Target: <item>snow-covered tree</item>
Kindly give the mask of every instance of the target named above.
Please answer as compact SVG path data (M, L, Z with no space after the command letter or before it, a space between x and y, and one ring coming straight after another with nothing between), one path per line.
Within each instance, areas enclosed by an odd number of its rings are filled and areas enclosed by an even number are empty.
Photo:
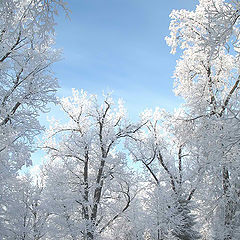
M240 79L239 74L239 13L240 1L211 0L201 0L194 11L180 10L172 12L171 16L172 20L170 26L170 37L165 38L174 53L179 45L183 50L183 54L177 64L174 75L175 79L175 93L184 98L185 102L184 108L186 113L181 116L180 122L187 122L191 125L189 134L195 135L191 142L198 150L200 162L204 169L205 173L203 180L205 184L202 186L198 196L203 205L206 210L203 218L207 218L211 227L208 239L239 239L238 213L239 199L239 170L240 164L239 153L239 134L240 130L239 113L239 85ZM206 191L209 193L205 196Z
M194 218L191 209L191 201L199 180L197 173L200 171L198 164L193 164L197 162L197 158L185 147L185 139L178 137L175 128L179 131L183 130L183 126L174 126L174 117L157 108L154 112L150 110L145 111L142 115L143 122L146 122L145 126L135 133L133 138L129 138L127 146L134 161L141 162L146 172L151 179L151 186L146 199L148 211L153 213L150 221L152 226L150 231L151 239L164 239L170 235L174 236L178 239L199 239L199 234L194 229Z
M54 28L55 22L54 17L59 7L65 9L64 1L58 0L3 0L0 3L0 137L0 214L1 218L0 222L1 230L7 228L1 220L5 218L6 210L10 210L9 205L14 192L16 191L15 185L18 185L16 177L17 171L24 165L30 165L31 161L30 157L34 147L34 138L43 129L40 125L37 119L40 111L45 111L47 103L56 101L55 94L58 85L57 81L52 72L50 66L59 59L59 51L54 50L52 46L54 43Z
M43 186L42 182L38 182L34 185L31 176L20 176L16 179L15 177L11 182L12 186L9 191L5 191L6 195L1 199L8 203L4 208L4 215L1 216L1 219L4 224L1 228L1 239L8 240L14 239L31 240L37 240L44 239L44 237L47 232L47 220L50 214L43 198Z
M47 133L46 141L44 145L49 155L51 160L46 168L46 184L54 206L53 211L55 215L51 220L60 231L56 233L59 239L94 239L103 238L109 227L113 225L124 213L129 207L136 193L136 188L134 184L133 174L127 168L125 155L120 149L121 139L131 135L141 127L141 124L132 124L126 118L126 112L121 101L116 106L109 95L103 97L101 104L95 95L87 95L87 92L73 90L73 96L64 98L60 101L61 107L68 119L68 122L64 124L54 120L50 128Z
M1 176L7 171L17 171L25 164L31 164L30 155L33 145L34 138L42 128L39 124L37 117L40 111L45 111L47 103L55 101L55 93L58 86L57 81L50 68L51 64L55 62L59 59L59 52L52 48L54 42L53 38L55 21L54 19L58 6L65 6L62 1L24 0L4 0L0 2L0 88L0 130L1 138L0 142L1 166Z

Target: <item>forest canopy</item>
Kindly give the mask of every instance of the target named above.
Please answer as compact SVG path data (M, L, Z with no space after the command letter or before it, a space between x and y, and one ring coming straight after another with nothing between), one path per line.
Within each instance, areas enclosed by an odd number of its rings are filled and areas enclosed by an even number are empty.
M165 39L172 54L179 53L174 73L174 93L184 101L175 111L171 112L159 107L144 110L134 122L130 117L122 99L116 99L110 92L99 96L80 89L72 89L72 96L57 99L56 94L59 87L58 81L50 66L61 59L61 51L54 48L56 17L57 13L69 15L70 11L62 0L1 0L0 5L0 173L0 239L8 240L138 240L240 240L240 115L239 87L240 81L239 65L240 49L240 0L200 0L193 10L172 10L170 17L169 35ZM23 167L29 169L32 165L31 154L39 148L45 151L46 161L41 166L41 170L36 176L22 171ZM61 114L51 119L49 125L46 129L39 123L39 116L48 110L49 102L57 105ZM36 147L37 136L41 143Z

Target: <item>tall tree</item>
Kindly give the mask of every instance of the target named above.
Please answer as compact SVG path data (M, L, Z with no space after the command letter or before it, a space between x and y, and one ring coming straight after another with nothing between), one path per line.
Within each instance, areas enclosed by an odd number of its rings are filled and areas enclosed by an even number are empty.
M239 227L236 223L238 218L236 209L239 204L239 189L235 186L239 186L239 172L240 160L238 155L239 149L239 84L240 80L239 75L239 1L209 0L201 0L194 11L181 10L172 12L171 16L172 20L170 26L170 37L166 38L167 42L172 48L173 54L176 50L176 46L180 46L183 50L183 54L177 64L176 69L174 74L176 86L175 90L176 94L182 96L185 101L185 116L182 117L181 121L188 121L192 126L192 134L196 135L192 142L199 150L201 164L205 166L205 173L203 189L208 189L209 197L201 195L204 205L209 207L207 215L212 228L211 239L222 239L227 240L240 238L236 234Z
M175 117L168 114L164 111L157 109L153 112L148 110L142 114L143 121L147 123L140 131L136 132L133 138L129 138L128 147L132 156L135 161L141 162L151 180L151 187L153 190L149 191L149 211L153 213L151 222L155 222L151 231L152 239L156 239L161 240L170 235L175 236L179 239L184 240L199 239L200 235L194 229L194 218L191 212L191 202L199 180L197 173L200 169L198 164L193 164L193 162L197 163L197 158L192 152L185 147L187 139L177 135L178 131L182 133L184 127L174 124Z
M54 16L59 6L65 7L63 1L21 0L4 0L0 2L0 20L1 24L0 31L0 113L0 133L2 137L0 142L1 166L1 176L7 171L18 171L25 163L30 164L30 154L32 149L34 138L42 129L37 119L39 112L46 110L46 104L50 102L55 102L55 94L58 84L50 68L51 64L55 62L59 59L59 52L52 48L54 42L53 38L55 21Z
M128 209L135 194L134 186L127 168L125 156L119 149L119 144L123 138L132 134L141 127L140 123L135 125L129 122L126 118L126 113L121 101L116 106L110 96L104 96L103 102L99 103L97 97L93 95L89 95L82 91L73 90L73 96L62 99L60 103L62 108L69 120L65 125L58 122L52 125L48 131L45 147L52 161L47 169L47 182L55 187L50 193L60 210L56 210L55 219L56 227L60 222L61 228L66 229L66 235L60 237L75 239L81 237L88 240L95 239L99 236L104 235L109 227ZM56 167L50 168L51 165Z
M39 123L37 119L40 111L45 111L47 103L52 102L56 102L55 93L58 86L57 80L51 70L50 66L59 59L59 51L54 50L52 46L54 42L54 28L55 22L54 17L59 7L65 9L65 3L60 0L2 0L0 3L0 137L0 214L1 218L5 219L6 210L9 210L8 201L13 201L11 192L15 192L14 185L14 180L17 183L16 175L23 165L30 165L31 161L30 157L34 147L34 138L43 128ZM6 222L0 220L1 229L6 229ZM5 198L6 194L9 198Z

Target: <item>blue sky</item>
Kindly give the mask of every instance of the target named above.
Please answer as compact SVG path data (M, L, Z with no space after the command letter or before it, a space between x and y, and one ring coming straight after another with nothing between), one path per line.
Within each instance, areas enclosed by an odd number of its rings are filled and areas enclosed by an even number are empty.
M62 13L57 20L58 24L56 30L56 46L63 49L63 60L53 66L62 88L57 95L71 95L71 88L83 89L88 91L89 93L100 94L104 91L114 91L114 96L123 98L131 115L136 115L147 107L153 107L157 106L166 108L171 110L179 104L180 100L177 99L172 91L173 81L171 77L173 73L177 57L170 54L170 49L166 44L164 39L169 33L168 29L170 20L169 15L172 9L193 9L197 2L196 0L170 0L166 1L162 0L69 0L68 5L72 12L70 15L71 21L67 20Z
M166 1L162 0L68 0L68 6L72 12L70 15L71 20L66 19L61 11L57 18L56 35L56 47L63 49L63 59L54 65L53 69L57 76L61 87L57 96L70 96L72 88L83 89L91 93L100 95L103 91L107 92L114 91L113 96L117 98L123 98L131 118L136 119L140 112L147 108L154 108L157 106L171 111L179 105L181 100L174 95L173 90L173 81L172 76L178 55L174 56L170 54L170 49L166 44L164 39L169 33L168 29L170 21L169 15L172 10L185 8L190 10L194 8L198 1L194 0L170 0ZM58 119L61 115L57 107L53 107L51 112L41 116L41 122L45 125L47 117L56 116ZM33 156L33 162L38 161L42 153L36 152Z

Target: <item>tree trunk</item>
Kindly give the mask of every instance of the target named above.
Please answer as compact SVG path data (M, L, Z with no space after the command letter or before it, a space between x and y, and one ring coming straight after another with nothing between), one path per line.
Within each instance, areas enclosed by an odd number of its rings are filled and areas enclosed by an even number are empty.
M231 240L232 238L232 233L231 228L232 222L234 215L234 204L229 192L230 185L229 176L229 172L226 166L223 166L223 174L222 172L223 178L223 190L225 199L224 218L225 231L224 240Z

